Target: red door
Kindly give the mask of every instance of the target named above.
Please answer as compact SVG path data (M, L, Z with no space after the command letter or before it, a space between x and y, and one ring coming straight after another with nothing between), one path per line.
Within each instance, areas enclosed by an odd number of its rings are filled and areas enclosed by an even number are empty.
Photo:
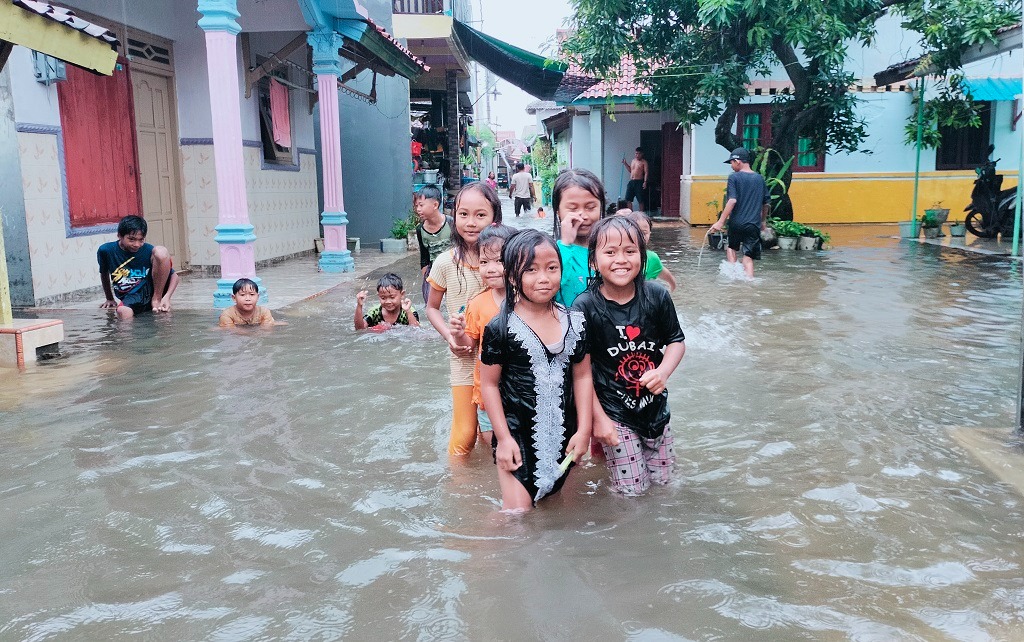
M67 80L58 83L58 96L63 136L69 211L72 227L83 227L116 222L127 214L142 215L141 191L139 182L132 94L128 66L124 59L120 58L111 77L96 75L67 64Z
M683 169L684 130L678 128L678 123L663 123L662 128L662 174L661 178L662 192L661 213L662 217L671 217L678 218L680 214L680 179Z

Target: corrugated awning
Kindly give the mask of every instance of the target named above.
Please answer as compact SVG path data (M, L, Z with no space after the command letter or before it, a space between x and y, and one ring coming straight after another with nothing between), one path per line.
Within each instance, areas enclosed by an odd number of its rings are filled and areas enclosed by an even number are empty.
M964 90L971 95L973 100L984 101L1011 101L1022 94L1022 78L968 78L963 81Z
M68 9L33 0L0 0L0 41L19 45L54 57L87 70L106 75L111 75L117 58L118 39L109 30L80 18Z
M539 99L570 102L587 89L597 83L597 79L568 73L567 63L533 53L487 35L455 20L453 24L453 31L469 57L483 65L493 73Z

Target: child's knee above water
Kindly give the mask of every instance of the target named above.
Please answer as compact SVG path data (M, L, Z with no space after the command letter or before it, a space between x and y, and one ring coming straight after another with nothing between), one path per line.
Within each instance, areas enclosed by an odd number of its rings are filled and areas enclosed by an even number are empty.
M406 296L402 279L397 274L387 273L377 283L377 292L379 303L364 314L363 309L367 294L366 290L360 291L357 295L356 307L354 317L354 326L356 330L371 328L385 330L397 325L419 326L418 314L413 308L411 300Z

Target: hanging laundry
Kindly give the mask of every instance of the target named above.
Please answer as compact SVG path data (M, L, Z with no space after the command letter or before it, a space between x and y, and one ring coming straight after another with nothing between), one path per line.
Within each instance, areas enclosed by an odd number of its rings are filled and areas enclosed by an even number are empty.
M287 87L272 77L270 83L270 108L274 142L281 147L290 148L291 144L289 102L289 95Z

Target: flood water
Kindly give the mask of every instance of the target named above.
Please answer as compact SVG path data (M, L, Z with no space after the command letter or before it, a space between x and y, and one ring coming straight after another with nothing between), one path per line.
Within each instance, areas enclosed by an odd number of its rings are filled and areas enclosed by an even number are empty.
M1024 509L1021 496L994 477L950 436L950 427L1013 429L1022 299L1019 270L1010 261L877 238L887 228L836 228L829 252L768 252L753 283L728 280L718 272L722 253L696 252L704 230L657 227L654 245L681 284L675 296L688 350L669 387L678 461L675 482L633 499L610 495L601 464L577 467L563 490L524 518L497 513L500 495L490 454L477 449L467 461L450 463L446 450L450 410L446 348L431 329L378 335L351 331L355 283L276 313L289 326L244 334L214 330L216 313L180 312L119 327L98 310L59 313L66 323L65 357L18 374L2 372L0 471L0 640L107 640L135 635L160 640L1012 640L1024 637ZM398 264L405 276L417 273L414 256Z

